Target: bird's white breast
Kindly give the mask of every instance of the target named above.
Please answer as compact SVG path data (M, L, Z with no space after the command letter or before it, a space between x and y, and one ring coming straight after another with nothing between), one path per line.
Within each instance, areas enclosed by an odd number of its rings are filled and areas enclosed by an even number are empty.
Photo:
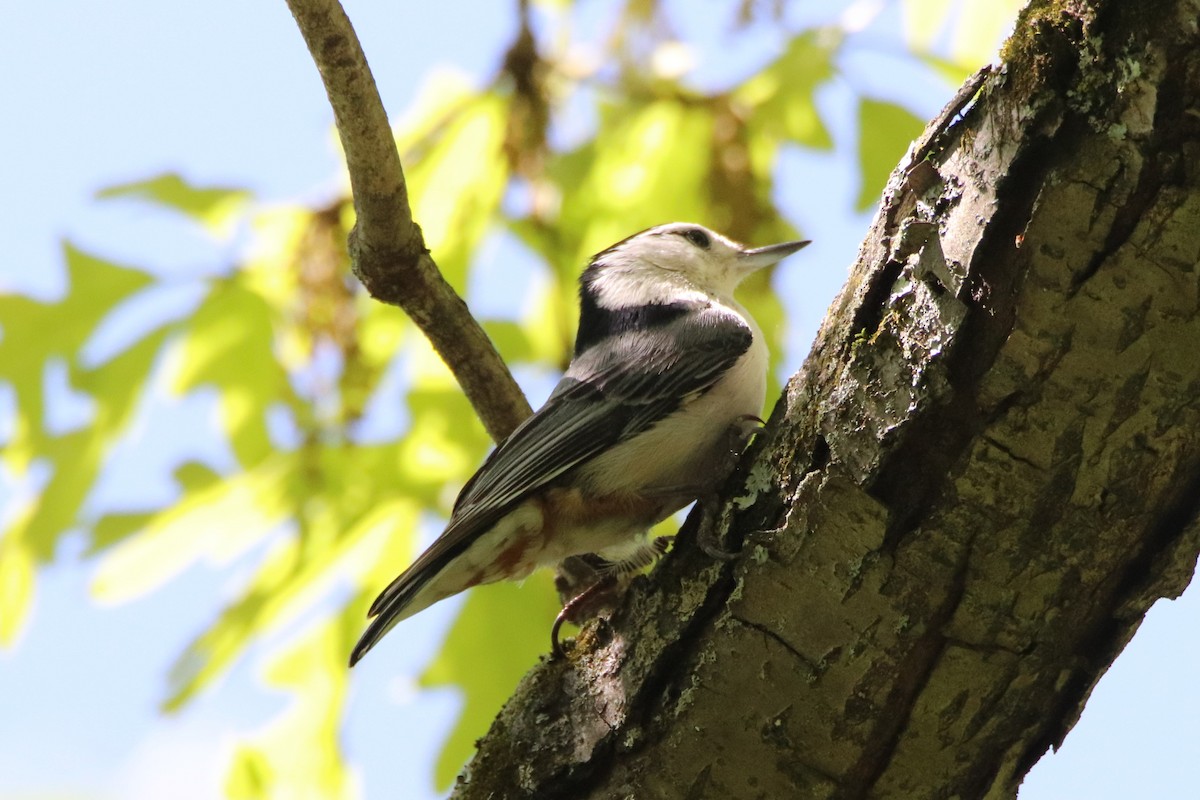
M587 476L598 493L641 493L683 488L691 495L677 503L679 508L707 489L721 476L720 468L730 457L728 431L742 417L761 414L765 397L766 375L769 356L761 331L747 312L733 300L723 300L718 303L741 317L752 330L751 346L708 391L686 400L679 409L647 430L596 458L587 468Z

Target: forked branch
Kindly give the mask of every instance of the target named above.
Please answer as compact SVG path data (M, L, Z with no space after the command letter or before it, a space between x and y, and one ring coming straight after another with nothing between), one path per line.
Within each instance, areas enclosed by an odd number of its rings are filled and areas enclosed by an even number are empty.
M357 220L349 242L352 270L375 299L401 307L426 335L455 376L491 436L499 442L530 414L530 407L485 332L441 274L424 243L420 228L412 218L403 171L392 131L359 40L338 0L288 0L288 4L318 69L330 101L347 162Z

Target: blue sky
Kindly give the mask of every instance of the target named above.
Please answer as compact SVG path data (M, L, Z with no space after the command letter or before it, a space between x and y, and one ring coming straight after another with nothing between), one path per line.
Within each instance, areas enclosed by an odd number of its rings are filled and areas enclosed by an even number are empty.
M53 298L64 289L59 240L66 236L87 250L180 279L229 269L238 243L215 243L175 220L136 204L94 201L93 194L104 186L176 170L198 184L246 186L264 203L320 199L340 187L338 160L325 93L283 2L166 3L122 0L109 4L60 0L0 6L0 28L8 33L0 59L0 102L8 121L0 133L6 155L0 166L0 228L6 247L0 266L0 289ZM80 558L81 541L72 541L42 576L33 620L14 650L0 653L0 797L200 798L217 796L235 733L255 730L278 711L284 699L260 686L252 654L220 685L173 718L157 714L169 664L212 616L238 568L196 568L145 600L97 609L86 593L93 565ZM1200 592L1193 590L1180 601L1156 605L1134 642L1099 687L1061 752L1038 765L1022 792L1023 799L1173 797L1195 793L1190 768L1199 754ZM389 649L387 667L355 672L345 747L368 796L434 797L430 765L458 705L452 692L415 694L411 681L438 644L455 607L447 602L410 621L410 650ZM852 98L834 89L819 98L840 142L835 154L790 156L782 167L780 203L815 244L778 279L791 322L785 371L795 369L858 247L868 219L851 211L855 194ZM510 3L347 2L392 118L402 114L431 70L447 66L477 77L492 73L514 26ZM110 498L169 490L155 483L156 465L181 452L207 452L220 463L221 447L205 429L181 430L177 422L210 409L198 396L140 423L138 435L157 454L113 470L104 491ZM848 58L841 88L901 99L921 117L934 113L954 89L916 76L897 90L891 46L881 34L879 51ZM779 40L766 33L742 48L720 47L720 58L702 59L698 74L705 81L721 81L753 67ZM676 14L679 28L713 45L722 43L716 23ZM187 293L166 294L159 301L186 308ZM0 414L12 412L11 403L0 397Z

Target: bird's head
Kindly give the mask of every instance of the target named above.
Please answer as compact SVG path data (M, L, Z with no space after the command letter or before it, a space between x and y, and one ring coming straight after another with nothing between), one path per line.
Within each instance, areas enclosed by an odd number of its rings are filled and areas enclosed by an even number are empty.
M582 278L584 288L600 306L612 309L675 301L701 295L730 299L737 285L752 272L772 264L806 246L809 241L795 241L755 248L750 248L697 224L676 222L650 228L621 241L594 256Z

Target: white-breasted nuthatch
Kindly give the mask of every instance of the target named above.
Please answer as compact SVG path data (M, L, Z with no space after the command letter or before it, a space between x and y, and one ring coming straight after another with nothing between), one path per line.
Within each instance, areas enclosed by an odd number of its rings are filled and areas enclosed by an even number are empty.
M768 355L761 331L745 309L733 299L734 290L747 275L803 248L807 240L750 249L696 224L671 223L640 232L595 255L580 278L580 319L572 362L545 404L495 449L461 491L445 532L378 596L368 612L373 618L351 654L351 667L397 623L436 602L478 584L525 578L537 566L554 564L570 556L594 552L617 564L647 551L646 532L656 523L712 490L727 470L729 431L762 412Z

